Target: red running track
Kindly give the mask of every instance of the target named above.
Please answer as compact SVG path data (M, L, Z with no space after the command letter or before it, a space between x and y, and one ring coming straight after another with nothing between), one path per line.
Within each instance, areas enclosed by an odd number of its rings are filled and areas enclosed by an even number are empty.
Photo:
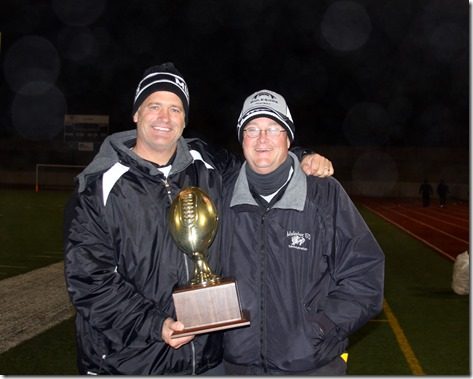
M440 207L435 201L428 207L422 207L421 199L393 199L371 198L359 198L357 201L376 214L424 243L448 259L454 261L457 255L469 249L469 212L468 203L462 202L453 202L449 203L444 207Z

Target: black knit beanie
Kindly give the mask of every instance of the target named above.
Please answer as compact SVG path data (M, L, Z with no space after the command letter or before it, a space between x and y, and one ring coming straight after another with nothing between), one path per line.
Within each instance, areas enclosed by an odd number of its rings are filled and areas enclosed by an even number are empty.
M172 62L168 62L160 65L150 67L143 73L143 78L139 83L137 87L133 105L133 115L135 114L139 107L146 98L153 93L159 91L168 91L176 94L181 99L185 113L185 122L188 123L189 101L189 94L187 85L181 73L177 70Z

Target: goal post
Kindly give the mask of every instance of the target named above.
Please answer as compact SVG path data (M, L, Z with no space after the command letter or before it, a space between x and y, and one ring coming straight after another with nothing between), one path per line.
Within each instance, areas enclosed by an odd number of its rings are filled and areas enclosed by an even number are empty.
M53 164L37 163L35 171L35 192L39 192L40 188L47 186L47 187L64 188L72 188L74 184L74 177L80 173L86 166L84 165Z

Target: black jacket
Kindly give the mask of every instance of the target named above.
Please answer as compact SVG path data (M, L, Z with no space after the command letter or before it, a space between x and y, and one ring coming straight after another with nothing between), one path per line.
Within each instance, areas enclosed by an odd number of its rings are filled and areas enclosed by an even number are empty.
M180 139L172 168L167 179L154 165L140 158L130 149L136 141L136 130L114 134L107 138L92 163L79 175L77 190L65 212L65 275L70 298L76 310L76 325L79 371L83 373L130 374L134 375L155 374L199 374L221 362L221 332L196 336L192 342L176 350L169 347L161 338L162 323L168 317L176 318L171 295L174 288L188 283L193 271L193 263L174 243L168 229L167 219L170 203L181 189L188 186L198 186L209 194L219 208L223 184L223 174L235 172L240 163L224 151L214 155L202 141ZM209 264L217 274L221 270L215 242L209 250Z
M243 309L249 310L251 326L226 331L224 337L224 359L233 364L256 367L266 370L296 373L309 372L329 363L347 349L347 337L382 310L384 275L384 254L359 213L337 180L332 178L305 177L295 159L295 171L283 195L273 206L266 208L259 206L250 191L243 165L233 190L229 191L224 203L226 209L221 224L224 237L222 248L223 275L236 279Z

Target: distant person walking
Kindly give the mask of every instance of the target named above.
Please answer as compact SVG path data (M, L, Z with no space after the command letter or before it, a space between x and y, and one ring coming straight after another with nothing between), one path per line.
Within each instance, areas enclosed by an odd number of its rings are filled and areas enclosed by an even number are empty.
M446 206L447 196L449 192L449 188L448 186L443 179L441 179L437 187L437 192L439 199L440 207L442 207Z
M420 186L419 188L419 192L422 196L422 199L423 207L428 207L430 204L430 200L431 196L433 193L433 189L431 185L426 178L424 181Z

